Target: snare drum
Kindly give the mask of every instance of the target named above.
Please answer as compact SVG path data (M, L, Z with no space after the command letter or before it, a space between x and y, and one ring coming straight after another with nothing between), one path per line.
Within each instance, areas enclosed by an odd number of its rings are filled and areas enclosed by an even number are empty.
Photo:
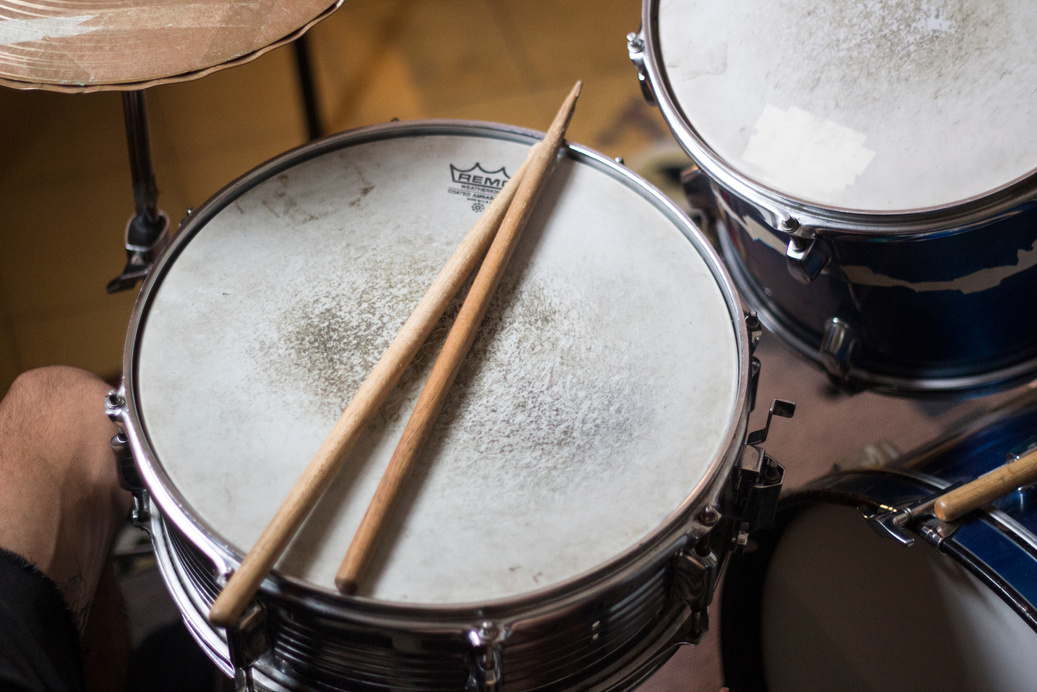
M759 535L754 548L730 563L721 604L721 635L726 682L734 691L887 690L1032 690L1037 676L1037 514L1033 487L1014 491L955 522L943 523L916 504L954 485L974 479L1037 446L1037 389L1031 391L885 468L862 468L833 473L782 499L775 528ZM913 505L918 518L901 529L887 520ZM873 532L863 516L881 530Z
M758 3L747 0L645 0L641 33L630 35L629 49L648 99L657 103L676 138L712 184L724 257L740 290L770 328L846 386L909 395L977 394L1032 379L1037 371L1037 205L1037 100L1037 65L1032 58L1032 36L1037 29L1037 9L1023 0L948 5L934 2L826 3L806 1Z
M349 400L461 239L536 141L536 133L489 124L423 121L366 128L313 142L267 163L223 190L191 216L147 279L132 317L116 416L125 426L144 487L138 490L165 580L195 637L220 667L269 689L471 689L633 686L663 662L676 644L700 636L722 546L713 539L731 514L729 479L743 456L753 384L752 331L721 264L691 222L659 193L611 160L573 145L563 150L408 486L386 540L356 597L335 592L332 581L448 330L448 318L434 332L260 590L257 609L230 638L205 618L217 592L298 478Z

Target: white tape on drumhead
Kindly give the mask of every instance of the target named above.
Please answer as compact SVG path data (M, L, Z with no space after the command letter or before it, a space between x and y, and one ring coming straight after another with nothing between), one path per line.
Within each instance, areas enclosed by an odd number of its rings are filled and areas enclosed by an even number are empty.
M750 139L742 156L743 161L755 169L763 181L780 189L796 190L799 196L810 198L825 198L838 193L853 183L864 171L875 156L875 152L863 147L867 135L814 115L794 106L785 111L767 103L755 125L755 132Z

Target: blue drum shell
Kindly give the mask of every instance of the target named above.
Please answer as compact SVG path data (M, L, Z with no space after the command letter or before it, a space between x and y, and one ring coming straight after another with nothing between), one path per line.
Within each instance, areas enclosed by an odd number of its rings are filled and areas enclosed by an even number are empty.
M1037 269L1026 255L1037 253L1037 207L1031 202L972 227L954 228L907 237L876 232L869 234L827 233L820 237L831 258L825 270L809 283L802 283L790 274L785 255L776 248L788 242L789 235L772 227L753 205L717 187L721 252L739 288L767 326L808 357L818 361L826 325L833 317L853 327L857 340L843 384L849 388L869 388L894 394L925 395L974 395L1002 389L1032 378L1037 367L1037 302L1032 298L1037 288ZM773 243L760 241L747 230L747 219L760 232L774 235Z

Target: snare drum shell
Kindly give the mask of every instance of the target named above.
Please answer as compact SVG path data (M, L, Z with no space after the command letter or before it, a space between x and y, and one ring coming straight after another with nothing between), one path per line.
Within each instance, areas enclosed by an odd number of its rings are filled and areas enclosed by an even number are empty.
M717 285L735 344L734 420L728 421L715 457L692 493L647 536L601 565L560 582L533 591L479 603L412 605L366 597L347 597L276 570L264 582L256 599L262 613L257 659L251 662L250 674L263 687L275 690L316 689L460 689L470 682L474 666L484 654L500 655L508 689L580 688L634 688L688 638L691 607L674 586L674 559L710 531L697 517L705 507L717 504L744 445L751 395L749 337L741 304L717 256L691 222L664 197L613 161L571 144L562 155L620 182L664 215L704 261L703 269ZM320 140L278 157L225 188L191 216L149 275L137 302L125 349L122 420L150 499L152 538L164 579L196 640L228 675L242 670L224 632L207 623L206 613L230 571L241 561L241 552L201 517L172 482L152 438L141 401L140 349L152 305L166 275L194 236L222 209L242 210L235 200L254 186L277 177L300 162L357 144L428 135L478 137L530 144L541 136L536 133L492 124L451 121L414 121L356 130ZM492 622L499 636L479 645L473 644L485 622Z
M949 526L940 526L933 517L911 530L916 544L908 547L872 532L858 510L909 505L955 483L971 481L1037 444L1037 391L1032 390L970 424L884 467L834 472L783 498L775 525L757 536L745 554L732 558L721 596L720 629L725 680L732 690L833 689L1030 689L1037 672L1037 520L1031 487L1013 492Z

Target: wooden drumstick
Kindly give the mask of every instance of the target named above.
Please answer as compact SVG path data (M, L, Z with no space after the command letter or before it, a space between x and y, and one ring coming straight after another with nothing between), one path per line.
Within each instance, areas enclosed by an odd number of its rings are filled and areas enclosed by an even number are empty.
M335 578L335 584L343 593L355 593L358 582L372 555L376 542L409 471L429 433L450 388L471 345L491 299L517 244L517 240L552 169L582 86L578 81L563 104L541 144L531 158L529 169L476 276L417 402L410 418Z
M209 612L209 620L215 626L230 627L235 624L269 572L305 519L370 420L380 407L436 324L452 299L487 251L534 156L535 145L521 166L486 209L455 251L356 394L289 494L217 598Z
M935 502L934 512L941 521L952 521L1020 487L1028 485L1037 481L1037 448L1025 454L1018 459L995 469L966 484L947 493Z

